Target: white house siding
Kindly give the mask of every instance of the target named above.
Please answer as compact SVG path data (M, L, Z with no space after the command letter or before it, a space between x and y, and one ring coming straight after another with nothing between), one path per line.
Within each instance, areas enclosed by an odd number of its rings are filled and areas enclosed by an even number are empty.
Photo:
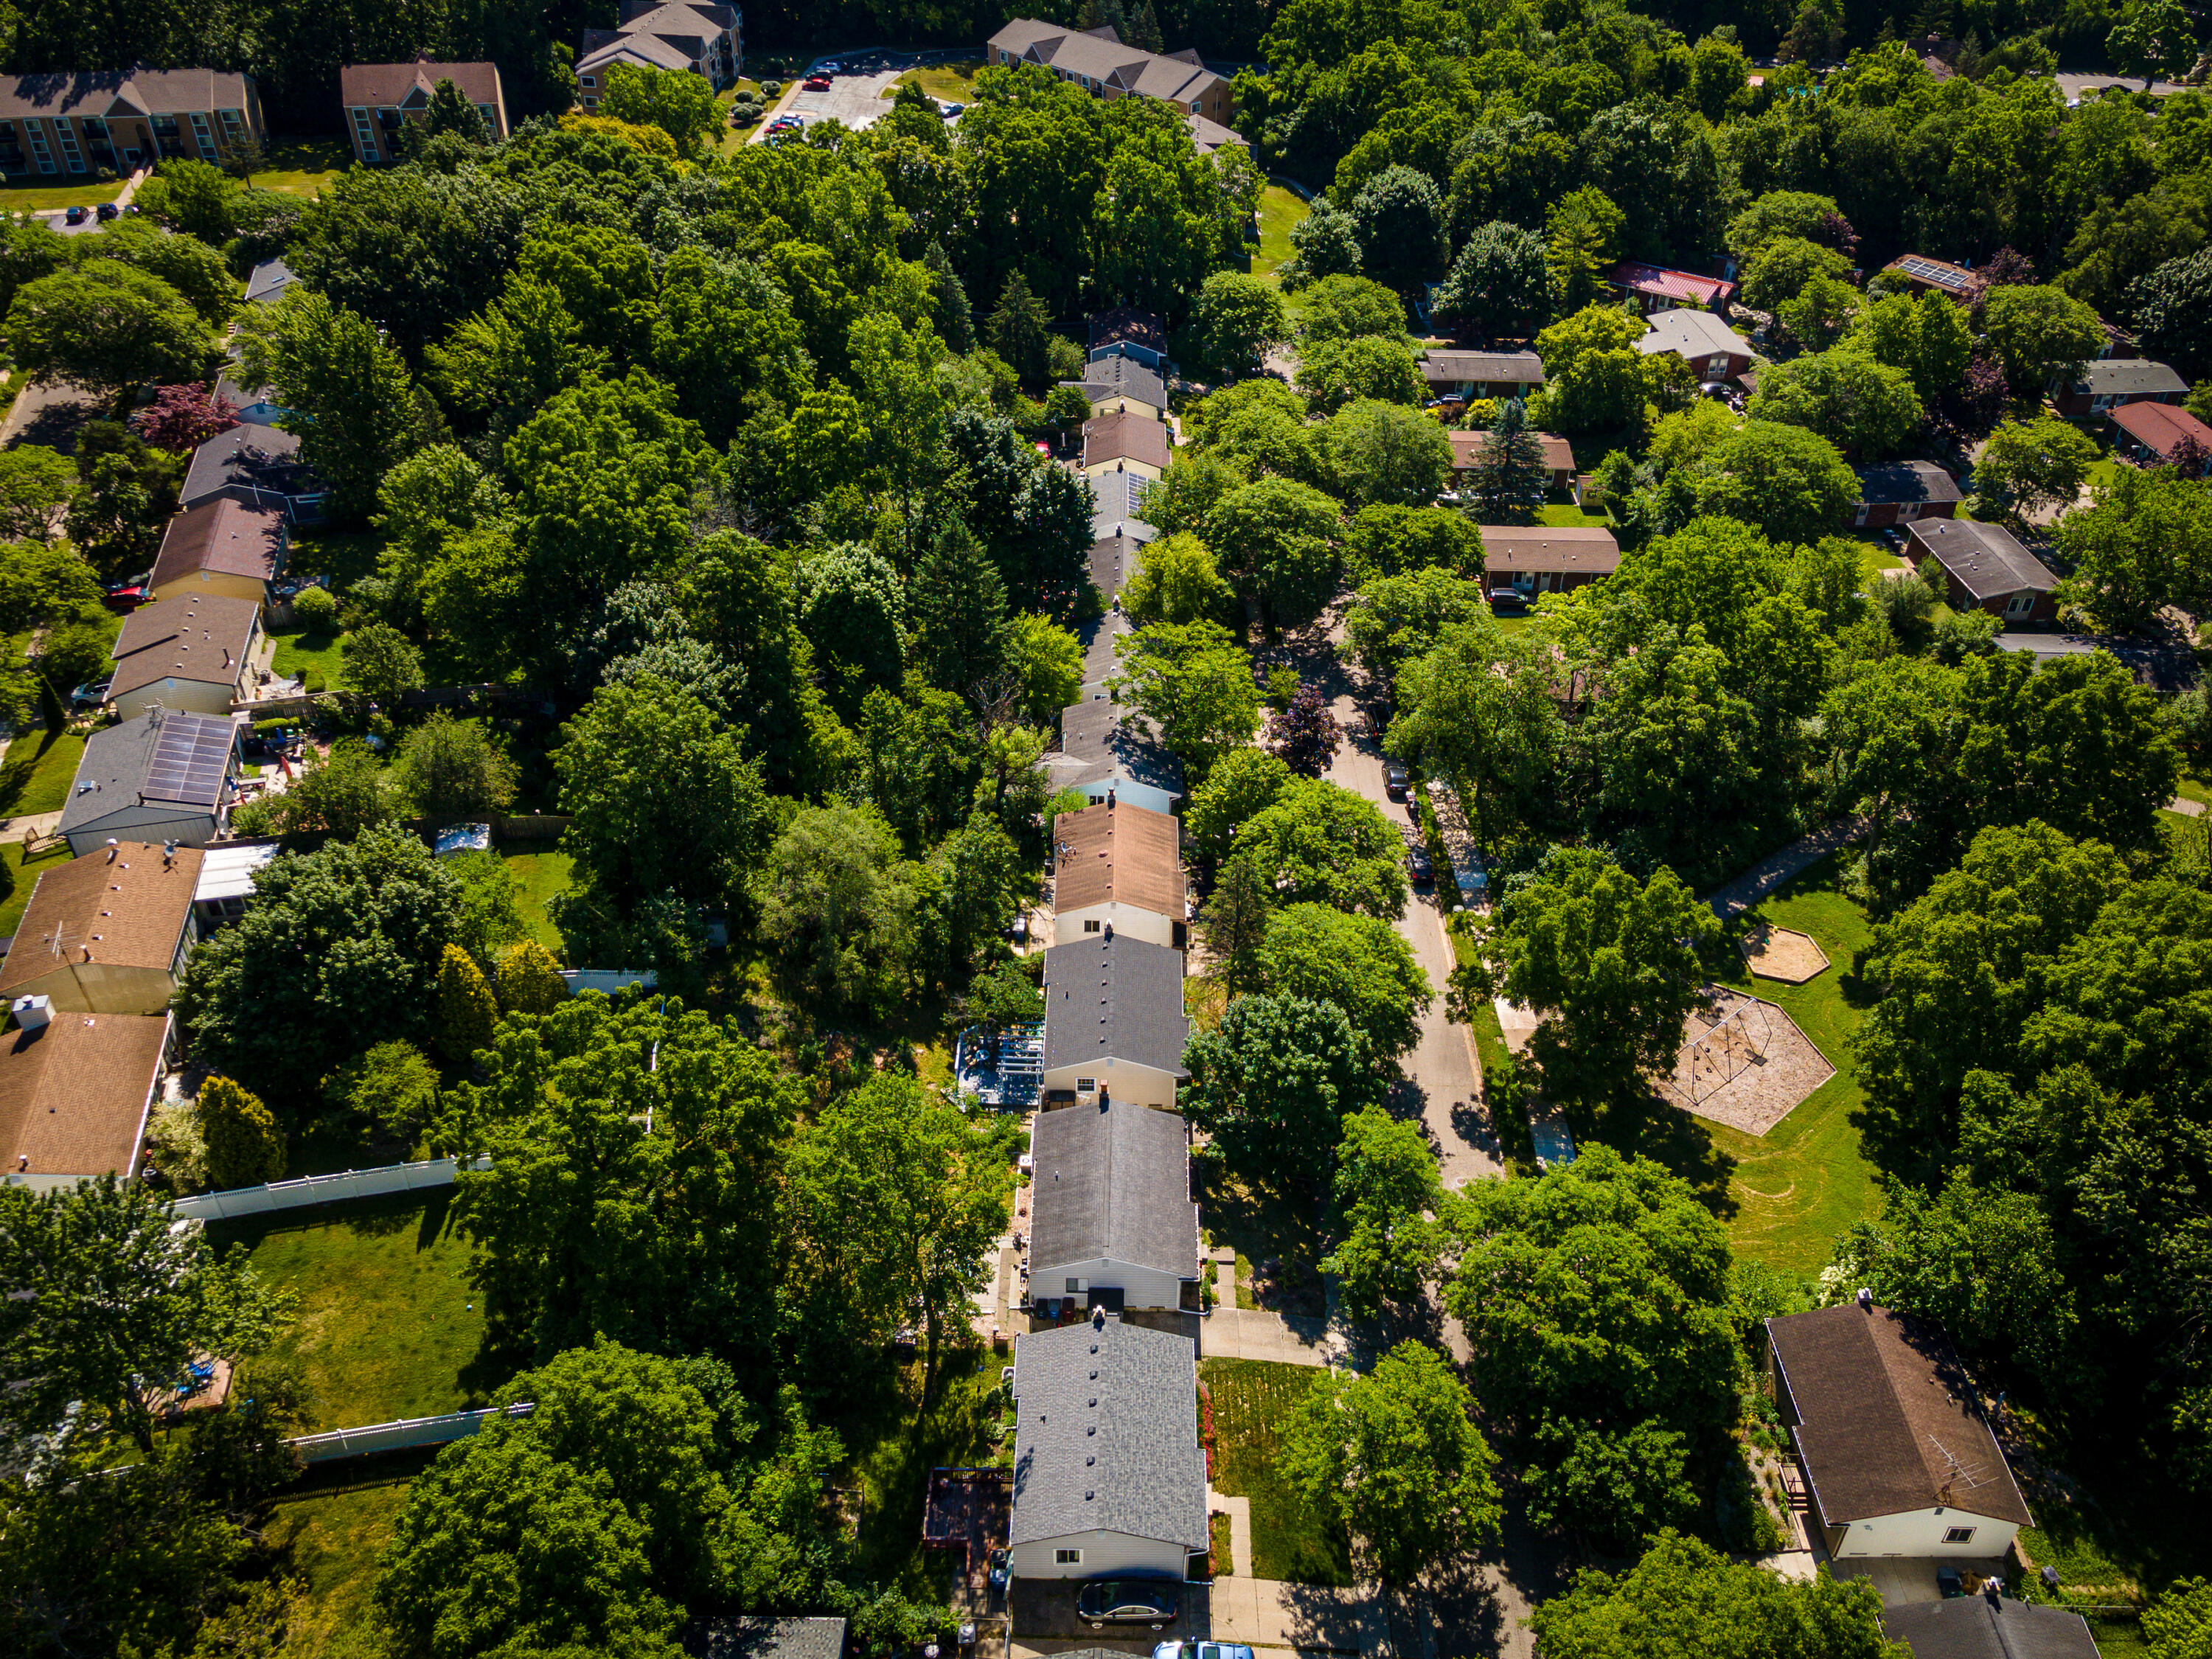
M1181 1545L1115 1533L1091 1532L1012 1546L1011 1563L1012 1576L1021 1578L1085 1579L1120 1575L1184 1579L1188 1571L1188 1558ZM1054 1560L1057 1551L1073 1548L1082 1552L1080 1563L1062 1564Z
M1181 1305L1181 1278L1156 1269L1101 1259L1072 1264L1047 1264L1033 1262L1029 1288L1032 1295L1054 1298L1085 1295L1096 1285L1122 1290L1125 1308L1176 1310ZM1071 1288L1068 1279L1079 1281Z
M1103 933L1104 924L1110 921L1117 936L1124 935L1166 948L1181 948L1175 934L1175 921L1164 915L1131 903L1111 901L1099 904L1055 911L1055 938L1062 941L1078 939L1088 933Z
M1172 1109L1176 1106L1176 1078L1167 1072L1127 1061L1108 1058L1046 1071L1042 1080L1045 1091L1067 1090L1095 1101L1096 1085L1104 1085L1116 1099L1148 1106ZM1089 1091L1079 1086L1086 1079L1094 1085Z
M216 831L212 817L204 811L179 811L166 808L129 806L70 833L67 837L73 854L82 857L99 850L109 838L157 843L173 839L186 847L204 848Z
M1896 1556L1917 1558L1940 1557L1990 1559L2004 1555L2018 1529L2015 1522L1992 1519L1955 1508L1906 1512L1850 1522L1846 1528L1838 1522L1834 1554L1840 1558ZM1972 1528L1973 1537L1964 1542L1945 1543L1946 1532L1960 1528Z
M145 713L157 703L166 709L222 716L230 714L235 685L176 679L160 681L132 690L115 698L112 705L122 720L130 720Z

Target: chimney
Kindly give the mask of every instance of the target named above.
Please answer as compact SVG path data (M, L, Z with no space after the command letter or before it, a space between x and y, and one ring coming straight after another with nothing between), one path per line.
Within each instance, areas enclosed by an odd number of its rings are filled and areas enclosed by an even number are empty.
M39 1030L48 1024L52 1016L50 1000L47 996L27 994L15 1000L11 1006L11 1011L20 1028L26 1031Z

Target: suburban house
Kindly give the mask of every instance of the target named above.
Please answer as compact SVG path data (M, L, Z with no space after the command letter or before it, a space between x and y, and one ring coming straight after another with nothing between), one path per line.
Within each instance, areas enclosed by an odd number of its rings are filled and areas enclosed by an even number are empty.
M1046 1006L1042 1085L1047 1106L1058 1101L1087 1107L1109 1103L1174 1109L1177 1085L1188 1076L1182 1062L1189 1026L1184 1012L1184 959L1182 951L1117 933L1064 938L1047 950L1042 982Z
M205 849L193 897L195 921L202 939L241 918L252 892L254 877L277 855L281 848L273 842L227 843Z
M226 363L217 380L215 395L229 404L232 416L240 422L270 428L290 416L292 410L276 401L272 387L247 388L240 385L237 377L241 374L242 350L234 339L226 348Z
M1053 821L1054 866L1054 896L1056 938L1073 939L1107 930L1173 948L1184 947L1188 914L1188 887L1181 858L1181 822L1170 814L1117 802L1059 814Z
M490 62L435 63L420 58L411 64L348 64L340 70L340 93L348 134L358 161L370 166L398 161L403 126L424 117L438 84L449 81L478 113L494 140L505 141L510 132L499 70Z
M2122 405L2107 411L2107 421L2114 429L2115 447L2146 465L2171 463L2185 442L2195 444L2201 458L2212 455L2212 428L2186 409L2167 403L2142 402Z
M1123 45L1111 25L1085 32L1029 18L1008 22L988 43L988 62L995 64L1035 64L1105 100L1136 95L1162 100L1224 126L1233 125L1236 111L1231 83L1203 66L1194 48L1165 56Z
M1111 1099L1037 1112L1031 1127L1033 1222L1028 1251L1031 1302L1083 1297L1089 1307L1118 1314L1128 1310L1179 1310L1188 1300L1195 1312L1200 1268L1199 1208L1190 1197L1188 1130L1181 1115Z
M1968 268L1945 261L1915 254L1905 254L1893 260L1884 270L1903 276L1915 297L1930 292L1940 293L1955 300L1966 297L1978 280Z
M137 1165L150 1111L162 1075L170 1023L165 1015L64 1013L30 998L14 1010L19 1028L0 1037L0 1181L43 1191L112 1172L127 1177Z
M258 263L251 270L243 298L246 303L261 305L274 304L297 278L281 258L273 258Z
M2096 359L2053 377L2050 387L2053 409L2061 416L2076 419L2132 404L2145 403L2179 404L2190 389L2180 375L2167 365L2137 357Z
M1062 710L1060 748L1044 757L1043 763L1055 788L1078 788L1094 805L1114 799L1161 812L1170 812L1182 798L1182 778L1173 755L1147 731L1136 730L1123 719L1120 705L1101 692Z
M1113 602L1137 566L1139 549L1149 538L1129 533L1117 533L1095 541L1090 551L1090 580L1108 603Z
M1127 356L1158 371L1168 365L1166 326L1157 314L1123 306L1091 315L1087 320L1090 357L1094 361L1109 354Z
M1484 544L1487 584L1492 591L1508 585L1524 595L1569 590L1613 574L1621 561L1617 542L1609 532L1596 527L1521 526L1482 526L1480 530Z
M319 521L328 497L320 482L300 459L301 441L297 435L268 425L245 423L210 439L195 450L179 497L179 507L188 509L222 495L246 504L277 507L294 523Z
M1625 260L1613 266L1607 279L1622 298L1632 301L1646 315L1679 307L1703 309L1724 317L1738 290L1736 283L1722 278Z
M1431 396L1438 398L1489 399L1523 398L1546 383L1543 361L1533 353L1492 353L1432 350L1425 353L1419 367Z
M1111 353L1091 359L1079 380L1060 382L1080 389L1091 404L1094 415L1130 413L1157 420L1165 420L1170 403L1164 382L1156 369L1132 357Z
M1118 667L1118 641L1134 632L1134 626L1124 611L1112 607L1103 617L1082 626L1079 635L1084 648L1084 691L1086 702L1107 697L1106 684ZM1103 804L1105 796L1103 787L1091 791L1091 805ZM1063 714L1063 732L1067 729L1066 714ZM1079 726L1088 723L1079 718Z
M1859 495L1850 522L1854 527L1880 527L1907 523L1921 518L1953 518L1963 496L1954 478L1943 468L1922 459L1854 467L1859 483Z
M2057 620L2056 575L2003 526L1974 520L1943 518L1914 521L1906 557L1916 567L1930 556L1939 562L1948 578L1948 602L1954 610L1970 608L1989 611L2012 625L2050 623Z
M1811 1495L1810 1524L1821 1528L1831 1557L2002 1558L2031 1516L1955 1354L1939 1329L1876 1304L1864 1293L1839 1306L1767 1320L1775 1401L1792 1431Z
M1534 434L1542 447L1549 488L1572 489L1576 477L1576 462L1568 440L1547 432ZM1462 487L1470 471L1478 463L1491 434L1487 430L1455 430L1447 432L1452 451L1450 474L1454 488Z
M1883 1632L1891 1641L1907 1644L1915 1659L2099 1659L2100 1651L2082 1615L2070 1608L1976 1595L1883 1608L1881 1617Z
M653 0L622 0L618 23L614 29L586 28L575 70L580 101L586 111L598 107L606 71L617 64L698 73L718 89L738 79L743 64L742 13L737 6L696 0L663 4Z
M721 1618L707 1622L685 1645L696 1659L843 1659L848 1620L841 1617L786 1617L746 1616Z
M1127 472L1108 472L1091 479L1093 495L1092 533L1097 538L1124 535L1142 543L1156 538L1159 532L1140 517L1143 501L1152 481L1143 475Z
M239 723L228 715L214 716L155 708L88 736L57 830L78 858L94 853L112 837L204 848L225 829L241 766Z
M1171 437L1167 422L1142 414L1115 413L1097 416L1084 424L1081 471L1094 478L1104 474L1120 471L1135 472L1148 478L1158 478L1170 463Z
M1746 341L1709 310L1679 307L1658 312L1647 319L1648 332L1638 343L1638 350L1646 356L1667 354L1680 356L1705 384L1728 381L1746 372L1756 360Z
M1187 1337L1126 1323L1100 1312L1089 1322L1018 1337L1012 1386L1017 1418L1009 1546L1015 1579L1085 1579L1118 1575L1183 1580L1192 1556L1209 1548L1206 1458L1197 1434L1195 1345Z
M0 972L0 999L12 1004L25 996L45 997L54 1012L153 1015L167 1010L177 975L197 939L191 908L203 856L196 848L168 848L141 842L122 842L48 870L40 877Z
M260 604L273 602L272 586L283 570L289 540L284 514L275 507L246 505L223 495L181 513L168 521L151 575L150 598L156 600L210 593Z
M221 165L246 143L265 143L267 132L255 83L249 76L197 67L161 70L141 68L118 71L52 71L0 80L0 173L20 179L34 175L87 174L106 167L120 174L159 158L191 158Z
M233 703L246 700L254 682L252 659L262 635L258 602L211 594L190 593L144 605L127 617L112 653L116 664L106 701L125 721L155 708L221 716L230 714Z

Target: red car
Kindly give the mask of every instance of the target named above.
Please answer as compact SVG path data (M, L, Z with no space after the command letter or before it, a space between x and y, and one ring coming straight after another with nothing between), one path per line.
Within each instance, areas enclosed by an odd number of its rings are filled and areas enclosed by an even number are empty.
M810 91L825 91L830 89L831 81L829 76L817 74L808 78L803 82L804 89Z
M146 583L139 582L119 585L107 590L104 598L104 605L113 611L127 613L145 604L150 597Z

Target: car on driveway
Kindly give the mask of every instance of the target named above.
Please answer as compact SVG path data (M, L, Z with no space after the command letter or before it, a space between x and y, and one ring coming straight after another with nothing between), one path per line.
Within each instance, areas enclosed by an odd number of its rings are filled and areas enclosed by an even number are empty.
M104 596L103 604L110 610L124 613L132 611L147 602L150 596L147 579L142 578L108 587Z
M1179 1588L1167 1580L1095 1580L1084 1583L1077 1597L1078 1617L1089 1624L1139 1624L1162 1630L1176 1618L1179 1607Z
M1525 614L1528 609L1526 597L1516 589L1507 586L1493 588L1489 592L1488 600L1494 615L1516 615Z
M1386 794L1392 800L1402 800L1406 798L1409 780L1407 769L1403 763L1393 760L1386 763L1385 773Z
M106 702L112 681L87 682L73 689L70 694L70 705L73 711L96 709Z
M939 101L939 112L942 118L947 120L956 119L963 113L966 106L963 103L957 101Z
M1417 845L1409 848L1407 856L1407 866L1410 879L1415 887L1425 887L1432 884L1434 878L1434 868L1430 855L1424 848Z

